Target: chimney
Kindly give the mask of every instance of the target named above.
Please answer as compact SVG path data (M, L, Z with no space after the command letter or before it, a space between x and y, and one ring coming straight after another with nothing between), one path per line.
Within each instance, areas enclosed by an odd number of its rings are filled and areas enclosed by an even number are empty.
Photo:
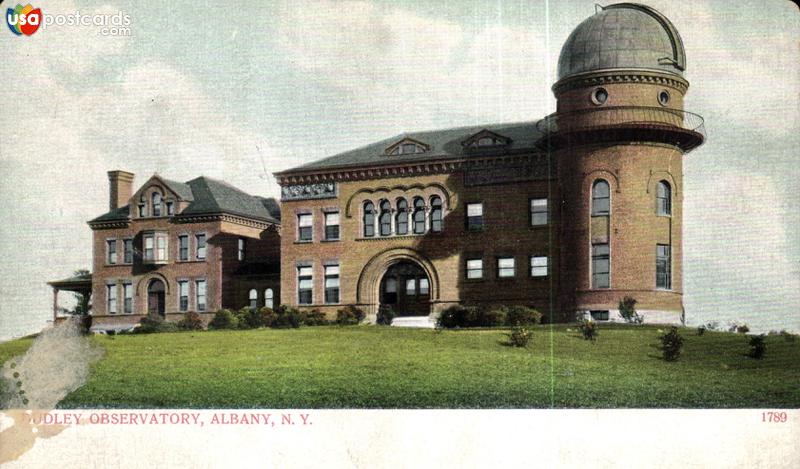
M133 188L134 174L126 171L118 170L108 172L110 194L109 203L110 211L127 205L129 200L132 196L133 192Z

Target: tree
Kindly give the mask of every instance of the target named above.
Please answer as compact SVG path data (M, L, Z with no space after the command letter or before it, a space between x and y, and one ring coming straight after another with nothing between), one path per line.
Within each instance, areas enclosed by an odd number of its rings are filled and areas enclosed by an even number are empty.
M77 302L76 306L70 311L67 313L74 315L88 315L91 308L91 290L84 292L74 292L73 294ZM73 277L85 277L91 275L90 271L84 269L74 270Z
M619 313L627 323L643 324L644 317L636 312L635 306L638 301L629 296L625 296L619 303Z

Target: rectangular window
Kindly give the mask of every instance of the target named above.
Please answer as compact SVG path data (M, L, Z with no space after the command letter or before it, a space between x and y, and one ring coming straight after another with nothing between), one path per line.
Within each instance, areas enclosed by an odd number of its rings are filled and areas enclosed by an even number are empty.
M338 212L329 212L325 214L325 240L339 240L340 236L340 218Z
M538 199L530 199L531 225L534 226L546 225L548 222L548 198L542 198Z
M591 311L590 313L592 320L597 321L608 321L609 319L609 311L605 310L594 310L596 311Z
M608 244L594 244L592 247L592 288L600 289L610 287L610 261L609 248Z
M146 215L146 205L144 204L139 204L138 207L138 211L139 217L145 217Z
M671 289L671 246L667 245L657 244L656 261L656 288L661 289Z
M310 214L299 214L298 217L298 241L312 241L313 225L313 216Z
M312 304L313 300L313 267L308 266L297 267L298 279L298 304Z
M178 235L179 255L179 261L189 261L189 239L188 235Z
M126 314L133 314L133 288L131 283L123 283L123 290L124 306L123 312Z
M156 238L156 261L166 261L168 257L167 254L167 240L166 236L162 235L158 235Z
M189 282L185 280L178 281L179 305L179 311L184 312L188 311L189 305Z
M117 285L113 284L106 285L107 305L107 314L117 314Z
M548 257L544 256L531 256L530 260L531 272L531 277L546 277L548 274Z
M155 258L154 252L155 240L154 235L145 235L144 240L143 238L144 244L144 257L145 261L148 261L152 262Z
M201 312L206 310L207 305L206 300L206 280L198 280L195 285L196 291L196 305L197 311Z
M324 268L325 279L325 303L339 303L340 299L340 272L339 265L328 265Z
M206 257L206 234L195 234L196 244L196 259L200 260L204 260Z
M123 240L124 262L126 264L133 264L133 241L134 240L130 239Z
M498 257L497 259L498 277L502 278L515 277L515 259L512 257Z
M406 295L413 296L417 295L416 294L416 279L412 278L408 279L406 279Z
M243 237L238 239L237 252L237 258L240 262L245 260L246 252L246 241Z
M471 203L467 205L467 230L479 230L483 229L483 203Z
M466 262L466 277L469 279L479 279L483 278L483 263L482 259L468 259Z
M429 293L429 282L427 278L423 278L419 279L419 294L422 295L428 295Z
M117 250L116 248L117 244L116 240L107 240L107 264L117 264Z
M169 216L173 216L174 214L174 203L170 201L166 202L167 215Z

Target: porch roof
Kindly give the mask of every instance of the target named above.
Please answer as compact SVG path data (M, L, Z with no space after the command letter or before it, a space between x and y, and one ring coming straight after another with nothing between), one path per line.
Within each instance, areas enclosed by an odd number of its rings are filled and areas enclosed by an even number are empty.
M56 289L61 290L79 292L90 291L92 287L92 274L90 273L85 275L73 276L65 279L47 282L47 284Z

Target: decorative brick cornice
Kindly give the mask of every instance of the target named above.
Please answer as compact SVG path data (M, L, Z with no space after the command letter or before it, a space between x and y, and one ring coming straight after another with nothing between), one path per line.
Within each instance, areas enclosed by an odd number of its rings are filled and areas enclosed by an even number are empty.
M130 220L110 220L108 221L87 222L91 229L94 230L112 229L121 228L126 228L130 226Z
M614 83L632 83L659 84L670 87L679 91L680 93L685 94L689 85L688 81L679 76L644 70L610 70L602 72L592 72L568 77L554 84L552 88L553 92L557 95L572 89Z

